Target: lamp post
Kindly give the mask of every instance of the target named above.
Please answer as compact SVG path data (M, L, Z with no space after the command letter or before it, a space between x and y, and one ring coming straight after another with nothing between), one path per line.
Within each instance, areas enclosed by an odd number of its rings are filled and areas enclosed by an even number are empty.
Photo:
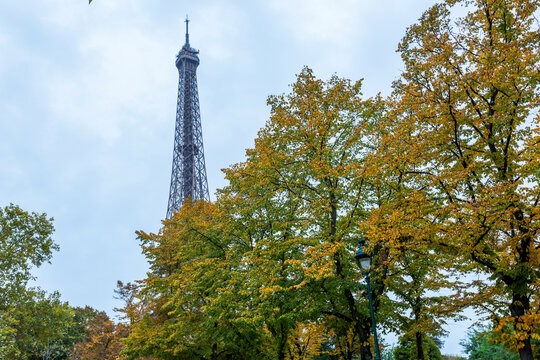
M370 283L370 274L369 276L371 265L371 256L364 252L365 241L362 237L359 241L359 248L356 253L355 259L362 272L366 277L367 288L369 301L369 306L372 323L372 328L374 340L374 344L376 356L375 360L381 360L381 357L379 348L376 328L376 324L373 307L372 294Z

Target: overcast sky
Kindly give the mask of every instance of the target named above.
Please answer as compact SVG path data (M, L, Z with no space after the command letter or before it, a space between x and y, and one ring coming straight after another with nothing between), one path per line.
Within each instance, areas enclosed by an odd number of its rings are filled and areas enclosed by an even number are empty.
M225 184L221 169L243 160L245 152L268 117L267 95L285 93L304 65L313 68L317 76L327 80L334 73L354 80L364 78L364 95L387 94L403 68L395 48L406 30L434 2L426 0L198 0L94 0L90 6L86 0L0 0L0 207L13 202L28 211L45 212L55 219L55 240L61 246L51 262L37 271L37 284L49 291L58 290L64 300L75 306L89 305L110 312L118 303L112 298L116 280L131 281L144 278L147 265L134 234L137 229L156 233L166 213L172 157L178 74L173 60L184 42L185 16L190 16L190 44L201 51L198 79L205 153L210 194ZM458 354L468 322L451 327L444 351Z

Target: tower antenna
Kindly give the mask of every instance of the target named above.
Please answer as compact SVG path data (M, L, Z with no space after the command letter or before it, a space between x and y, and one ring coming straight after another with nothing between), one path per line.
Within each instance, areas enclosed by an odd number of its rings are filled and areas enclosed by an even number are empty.
M186 27L186 44L190 45L189 44L189 38L188 25L190 20L188 19L188 15L186 15L186 21L185 19Z

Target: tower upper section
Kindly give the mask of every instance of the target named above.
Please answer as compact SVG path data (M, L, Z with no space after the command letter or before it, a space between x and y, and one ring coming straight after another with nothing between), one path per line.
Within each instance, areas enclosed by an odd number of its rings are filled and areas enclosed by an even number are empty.
M178 211L188 197L192 201L205 200L210 201L207 179L204 155L196 70L199 64L198 50L192 48L189 43L188 21L186 17L186 42L176 57L176 66L179 72L179 78L173 158L171 181L167 214L167 218L172 218L174 212Z
M186 41L178 54L176 58L176 66L179 70L182 66L182 62L188 62L192 63L196 66L198 66L200 62L198 55L199 51L191 47L189 43L189 30L188 28L189 20L186 16Z

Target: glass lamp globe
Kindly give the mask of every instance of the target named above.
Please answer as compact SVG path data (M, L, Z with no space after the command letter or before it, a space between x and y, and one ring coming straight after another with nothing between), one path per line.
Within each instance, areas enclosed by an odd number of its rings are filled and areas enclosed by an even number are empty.
M365 241L363 239L359 241L359 247L356 253L355 258L358 265L361 269L365 272L369 271L371 266L371 256L365 253L363 249L365 245Z
M356 261L359 267L364 271L369 271L371 266L371 257L368 255L364 253L360 254L359 255L357 251L356 260Z

